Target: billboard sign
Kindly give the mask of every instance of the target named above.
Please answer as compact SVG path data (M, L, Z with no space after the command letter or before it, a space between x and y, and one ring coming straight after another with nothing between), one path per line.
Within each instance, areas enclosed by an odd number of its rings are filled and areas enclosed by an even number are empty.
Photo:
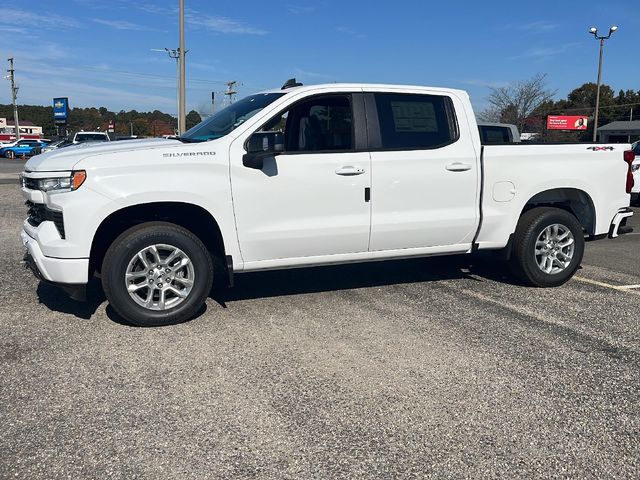
M588 116L569 116L551 115L547 117L547 130L586 130L588 123Z
M54 120L56 124L66 124L68 119L68 98L53 98L53 108Z

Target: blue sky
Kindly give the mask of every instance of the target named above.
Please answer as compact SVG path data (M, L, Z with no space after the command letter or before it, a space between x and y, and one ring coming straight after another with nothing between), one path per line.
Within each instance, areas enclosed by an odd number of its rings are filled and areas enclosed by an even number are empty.
M240 96L281 85L286 79L294 76L305 83L346 82L377 82L445 86L469 90L476 109L484 109L490 86L498 86L547 72L550 86L560 99L577 86L596 79L598 44L587 32L592 25L605 32L614 23L620 28L606 44L603 81L618 89L640 90L640 0L529 1L525 2L496 0L436 1L400 0L394 1L322 0L308 2L289 0L218 2L202 0L186 0L188 109L210 112L211 91L222 92L225 81L238 79ZM14 55L19 86L19 103L49 105L54 96L69 96L71 106L105 106L112 110L159 110L176 113L175 62L164 53L151 50L178 46L177 0L23 0L6 3L0 10L0 65L5 69L5 59ZM8 82L0 82L0 103L10 103Z

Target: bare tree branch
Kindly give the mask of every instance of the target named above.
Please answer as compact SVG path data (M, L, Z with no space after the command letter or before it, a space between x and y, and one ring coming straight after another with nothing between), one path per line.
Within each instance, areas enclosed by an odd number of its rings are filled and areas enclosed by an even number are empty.
M537 74L528 80L514 82L507 86L492 88L488 99L490 106L484 111L479 114L480 119L486 121L509 123L517 125L521 132L525 125L526 119L543 103L553 99L556 93L556 90L549 90L546 88L547 74Z

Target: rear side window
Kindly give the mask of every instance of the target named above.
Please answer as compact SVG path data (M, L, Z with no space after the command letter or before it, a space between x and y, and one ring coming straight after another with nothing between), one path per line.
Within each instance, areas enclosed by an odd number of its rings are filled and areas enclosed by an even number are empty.
M377 93L375 97L379 120L382 145L383 149L403 150L428 149L443 147L456 141L458 137L458 130L452 103L449 97L433 95L382 93Z
M479 126L479 128L482 144L501 144L508 143L512 142L510 129L507 127L493 126L485 126Z

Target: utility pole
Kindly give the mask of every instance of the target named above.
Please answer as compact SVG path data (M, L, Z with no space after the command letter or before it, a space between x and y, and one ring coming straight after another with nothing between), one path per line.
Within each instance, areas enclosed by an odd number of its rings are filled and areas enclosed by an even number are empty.
M236 93L238 92L234 89L238 83L237 81L230 81L226 83L227 87L227 90L223 93L228 97L229 105L230 105L234 102Z
M179 0L179 13L180 17L179 21L180 39L179 52L180 74L180 78L179 87L180 91L179 98L179 106L178 119L179 135L182 135L186 129L186 79L185 56L186 52L185 47L185 24L184 26L185 15L184 0Z
M21 139L20 134L17 103L17 95L19 87L15 86L15 81L14 58L12 57L8 59L9 65L9 79L11 83L11 94L13 107L14 117L14 124L16 139L16 141Z

